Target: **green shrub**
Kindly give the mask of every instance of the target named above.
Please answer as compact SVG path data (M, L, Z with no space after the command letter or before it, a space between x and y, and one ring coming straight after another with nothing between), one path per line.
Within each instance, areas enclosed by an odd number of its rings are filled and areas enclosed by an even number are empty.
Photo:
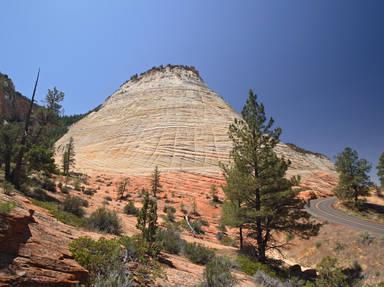
M119 241L121 245L123 245L126 251L126 257L128 261L134 261L139 262L144 264L148 263L150 257L155 257L159 254L160 250L159 246L156 244L151 244L144 240L142 238L139 234L131 237L126 236L122 236Z
M103 272L106 274L98 274L95 279L95 281L93 285L95 287L127 287L134 286L133 283L132 273L126 268L121 267L117 267L115 268L108 268Z
M81 185L80 180L76 179L78 180L75 180L74 184L74 188L76 191L80 191L81 189Z
M175 222L175 217L176 209L172 206L166 205L163 210L166 214L167 215L166 219L170 222Z
M259 270L273 277L276 277L276 274L269 265L265 264L262 263L250 258L250 257L244 255L241 255L237 256L237 263L241 271L242 271L247 274L252 276L253 275Z
M140 209L136 208L133 201L129 201L127 205L125 205L124 209L124 213L130 215L134 215L136 216L138 214L139 210Z
M95 278L98 274L102 276L106 274L108 270L114 269L119 267L120 263L121 248L119 242L115 239L109 240L102 238L96 241L88 237L81 237L76 239L69 244L69 249L73 256L76 261L82 266L87 269L90 273L91 278Z
M51 201L54 199L50 196L49 196L47 192L41 188L39 187L38 187L34 189L32 193L28 194L33 198L42 201Z
M57 202L49 202L32 199L32 203L49 211L51 215L57 219L58 220L66 224L77 227L83 227L86 225L86 221L82 218L77 216L76 215L65 211L61 209Z
M52 192L56 192L56 186L54 181L47 177L46 177L41 184L41 187L44 189Z
M226 257L214 257L206 266L203 276L203 283L200 285L203 287L228 287L236 285L236 280L234 276L233 276L231 272L232 264L230 260Z
M83 190L83 193L86 195L92 196L93 195L96 193L96 190L92 188L87 188Z
M201 264L203 265L207 263L214 257L215 253L212 249L203 246L203 245L196 243L186 243L184 250L186 257L192 262L197 264Z
M275 278L260 270L257 270L253 278L254 282L258 284L259 286L268 287L290 287L293 286L289 283L286 284Z
M64 201L62 206L64 211L69 212L76 215L80 217L84 216L84 210L83 208L84 204L84 200L81 199L81 198L74 196L67 196Z
M121 232L122 227L121 226L120 221L116 213L112 211L110 211L103 207L98 209L90 215L89 219L88 220L88 228L112 234L119 235Z
M159 229L156 234L156 241L161 249L164 250L169 253L174 254L179 254L182 250L185 244L185 242L181 237L179 231L175 228L170 226L165 229Z
M7 214L16 206L15 203L11 202L0 202L0 214Z
M2 185L4 193L4 194L9 195L13 194L11 193L14 192L14 186L10 183L4 180Z
M203 229L201 228L204 226L209 226L209 224L206 220L198 219L199 220L192 221L190 222L191 226L197 234L203 234L205 233Z

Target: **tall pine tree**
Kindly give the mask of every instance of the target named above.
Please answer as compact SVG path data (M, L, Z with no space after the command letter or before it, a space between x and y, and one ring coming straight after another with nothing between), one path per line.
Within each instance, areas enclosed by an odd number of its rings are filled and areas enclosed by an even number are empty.
M247 178L247 186L238 191L242 193L240 206L237 211L241 216L241 226L247 229L247 234L257 241L256 250L260 261L266 261L266 250L279 247L275 240L275 234L279 232L289 232L305 238L318 232L318 227L310 219L310 215L303 210L304 202L297 197L299 190L292 187L297 183L297 179L290 180L285 178L290 162L278 157L273 149L279 141L281 129L273 127L274 122L272 118L267 119L265 112L264 105L258 102L255 94L251 90L248 99L242 111L242 119L236 119L229 129L229 136L233 143L233 149L231 155L233 168L242 174L241 177ZM230 175L231 180L226 183L230 186L232 179Z
M377 175L379 179L381 187L381 190L384 191L384 152L383 152L380 157L379 160L377 167Z
M339 182L334 191L337 197L343 200L353 200L355 204L358 204L359 196L364 196L368 195L369 187L371 182L368 174L371 169L371 166L366 159L360 159L357 152L351 148L347 146L341 153L337 155L335 164L337 172L339 173Z

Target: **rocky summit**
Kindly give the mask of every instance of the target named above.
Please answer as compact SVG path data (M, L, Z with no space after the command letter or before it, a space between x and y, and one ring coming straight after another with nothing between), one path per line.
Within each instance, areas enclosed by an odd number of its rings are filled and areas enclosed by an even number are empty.
M69 132L56 143L56 157L59 164L65 145L69 142L69 138L73 136L76 152L76 169L82 172L122 173L127 175L138 176L150 174L157 165L164 175L168 174L177 177L187 173L220 178L220 162L228 162L231 148L231 141L228 136L228 128L233 119L241 117L216 93L209 88L194 67L175 65L167 65L153 68L146 72L132 77L107 99L101 107L70 127ZM301 174L308 189L316 191L316 186L334 184L335 174L332 162L325 156L304 150L293 145L279 144L276 150L279 155L291 160L290 174Z

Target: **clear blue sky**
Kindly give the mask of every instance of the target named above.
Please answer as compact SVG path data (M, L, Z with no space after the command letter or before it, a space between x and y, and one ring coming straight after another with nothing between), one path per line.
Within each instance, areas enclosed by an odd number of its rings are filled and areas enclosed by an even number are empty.
M384 149L384 1L380 0L264 1L183 0L173 1L121 1L49 0L43 1L14 0L1 2L1 18L0 71L11 76L18 90L26 96L30 96L37 68L41 67L41 78L38 94L39 99L43 98L48 88L56 86L67 94L64 105L67 114L86 112L99 104L133 74L142 72L153 66L169 63L195 65L209 86L225 98L236 110L240 110L246 99L248 89L253 88L283 131L283 140L295 143L307 149L324 153L332 157L346 146L350 146L376 165L378 156Z

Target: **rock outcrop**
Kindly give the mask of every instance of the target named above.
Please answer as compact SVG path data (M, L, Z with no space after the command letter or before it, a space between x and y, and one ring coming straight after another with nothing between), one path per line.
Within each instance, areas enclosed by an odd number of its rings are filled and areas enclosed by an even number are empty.
M28 111L30 103L29 99L28 99L15 90L14 84L10 78L6 75L0 73L0 119L2 119L14 121L14 120L19 121L24 120L25 116Z
M169 65L165 67L154 68L138 76L134 76L109 97L101 107L70 127L69 132L56 143L57 161L61 163L61 154L70 137L74 138L76 153L76 168L83 172L91 171L113 173L123 173L129 175L148 175L157 165L163 173L190 173L216 176L220 173L219 162L228 162L231 142L228 136L228 128L233 119L241 117L218 94L209 89L195 69L191 67ZM324 156L312 153L280 143L276 150L279 155L284 156L292 161L290 174L299 174L306 178L321 173L334 176L333 163Z
M82 231L77 231L59 222L51 217L43 210L34 206L26 199L20 196L16 196L18 207L14 208L10 214L0 214L0 286L40 287L43 286L57 287L74 286L80 283L84 283L88 277L88 271L79 265L72 257L68 249L68 244L72 239L81 235Z

